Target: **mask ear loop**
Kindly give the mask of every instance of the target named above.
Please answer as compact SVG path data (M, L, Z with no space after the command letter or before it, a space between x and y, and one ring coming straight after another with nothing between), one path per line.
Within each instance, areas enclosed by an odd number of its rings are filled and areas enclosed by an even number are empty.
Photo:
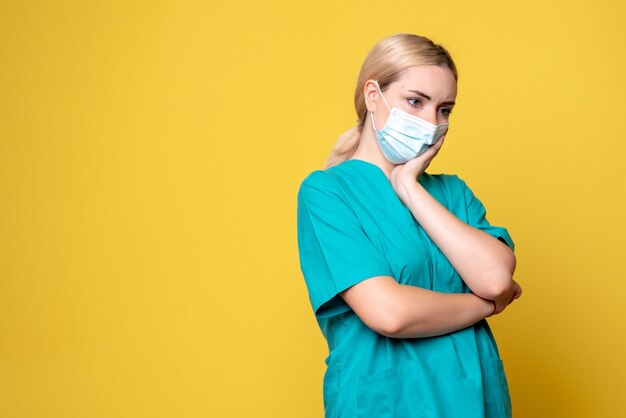
M379 92L385 104L391 113L391 109L386 101L382 92L379 85L377 80L374 80L374 81Z
M374 82L380 94L382 99L386 106L389 110L391 113L391 109L386 101L382 92L380 88L379 84L377 80L374 80ZM372 124L372 126L375 131L377 130L374 123L374 113L372 112L370 112L370 117Z

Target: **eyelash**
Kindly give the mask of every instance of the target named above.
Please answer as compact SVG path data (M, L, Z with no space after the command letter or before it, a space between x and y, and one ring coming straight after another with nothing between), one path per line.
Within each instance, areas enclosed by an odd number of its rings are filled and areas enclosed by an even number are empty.
M410 98L406 100L408 101L410 106L417 106L415 105L410 102L415 101L419 102L419 104L421 104L421 100L416 98Z
M409 98L407 100L410 106L416 107L418 106L417 104L413 104L410 102L415 101L419 102L420 105L422 102L420 99L416 98ZM448 112L443 115L448 116L452 113L452 109L446 108L444 108L440 109Z

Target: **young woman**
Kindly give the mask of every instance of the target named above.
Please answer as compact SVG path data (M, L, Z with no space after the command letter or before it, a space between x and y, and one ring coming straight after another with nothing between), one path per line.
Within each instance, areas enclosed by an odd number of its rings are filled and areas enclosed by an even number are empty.
M311 172L301 183L298 194L298 244L300 263L316 318L329 347L323 386L325 417L399 417L511 417L511 403L507 381L494 337L485 318L500 313L522 293L521 287L512 279L516 263L514 244L505 228L488 224L482 204L459 176L424 172L443 145L457 91L457 69L447 50L424 37L403 33L383 39L369 53L362 66L354 95L358 124L341 136L324 169Z

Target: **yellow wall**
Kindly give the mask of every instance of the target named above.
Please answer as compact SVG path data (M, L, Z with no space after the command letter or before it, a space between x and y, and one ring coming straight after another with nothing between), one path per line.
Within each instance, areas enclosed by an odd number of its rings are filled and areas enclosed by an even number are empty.
M424 34L450 48L460 71L458 103L446 144L429 171L460 174L486 204L491 222L506 225L517 243L518 278L526 293L502 315L491 320L508 376L517 417L624 417L626 278L623 272L626 146L624 142L626 9L622 1L470 1L427 2L405 1L233 2L169 1L41 2L2 2L0 29L0 417L322 417L321 388L326 347L313 316L297 259L295 206L297 188L303 176L322 165L337 136L353 124L352 94L357 73L366 52L383 36L402 31Z

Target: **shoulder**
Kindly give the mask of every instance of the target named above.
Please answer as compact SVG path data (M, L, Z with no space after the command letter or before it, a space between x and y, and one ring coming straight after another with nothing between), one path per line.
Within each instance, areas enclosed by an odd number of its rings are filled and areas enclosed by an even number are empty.
M429 174L425 173L419 178L419 183L434 197L443 205L452 211L456 211L465 206L471 195L471 191L464 180L456 174L449 174L445 173L439 174Z
M333 186L333 182L326 170L314 170L304 177L300 184L298 192L299 195L305 194L309 194L315 191L331 190Z
M419 182L426 187L439 187L444 189L448 192L457 192L462 190L467 187L466 183L456 174L443 173L435 174L431 174L425 172L420 178Z
M328 169L320 169L312 171L301 181L297 195L298 202L314 206L321 205L326 206L344 203L345 199L341 188L332 175L332 168Z
M315 170L309 173L300 183L298 194L309 194L322 193L340 195L342 194L342 187L339 185L346 179L347 168L345 164L339 164L328 168Z

